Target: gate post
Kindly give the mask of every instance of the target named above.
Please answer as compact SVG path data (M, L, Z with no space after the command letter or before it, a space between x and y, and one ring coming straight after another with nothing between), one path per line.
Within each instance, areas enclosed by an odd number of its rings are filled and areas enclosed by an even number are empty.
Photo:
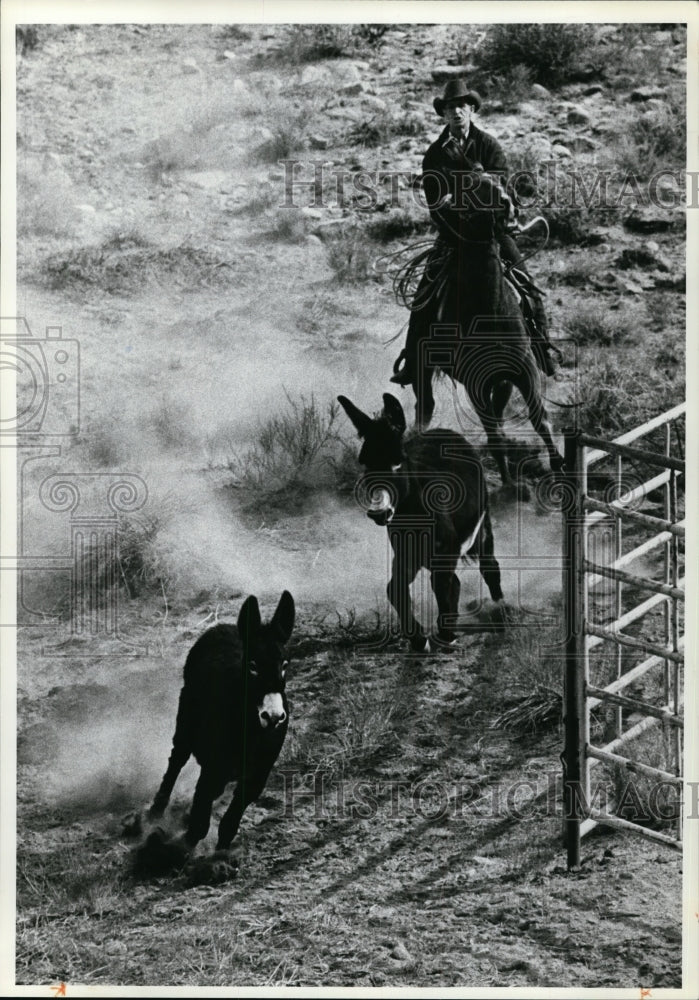
M565 743L563 756L564 772L563 794L565 839L567 850L567 865L569 870L580 866L581 831L580 827L587 805L584 800L587 785L583 780L585 769L585 714L586 708L584 666L584 526L582 447L580 433L573 431L565 431L565 480L563 510L565 670L564 689L564 721Z

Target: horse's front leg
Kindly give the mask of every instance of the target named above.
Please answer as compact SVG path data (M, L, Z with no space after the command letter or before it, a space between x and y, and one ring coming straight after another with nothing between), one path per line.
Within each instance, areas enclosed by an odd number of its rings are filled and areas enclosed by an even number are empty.
M564 459L555 446L552 430L541 395L540 386L540 377L537 370L531 373L529 378L523 378L518 386L523 397L527 402L529 418L533 428L545 444L549 456L550 468L555 473L562 472L564 465Z
M432 385L433 369L423 365L421 360L412 384L416 399L415 412L415 422L418 429L423 430L429 426L434 412L435 402Z

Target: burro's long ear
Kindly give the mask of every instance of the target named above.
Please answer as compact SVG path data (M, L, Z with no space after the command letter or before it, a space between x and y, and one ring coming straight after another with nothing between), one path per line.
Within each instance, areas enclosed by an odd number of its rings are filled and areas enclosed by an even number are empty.
M399 400L393 395L389 393L383 393L384 410L383 411L384 415L395 429L401 434L405 432L407 424L402 406Z
M289 640L293 629L295 616L295 605L294 600L290 592L285 590L282 594L278 605L270 624L277 632L281 637L284 644Z
M239 635L244 646L247 647L254 641L260 630L261 626L261 619L258 601L254 595L250 595L245 601L240 609L237 624Z
M360 437L364 438L370 430L373 424L373 420L352 403L347 397L341 395L337 397L338 401L349 417L356 429Z

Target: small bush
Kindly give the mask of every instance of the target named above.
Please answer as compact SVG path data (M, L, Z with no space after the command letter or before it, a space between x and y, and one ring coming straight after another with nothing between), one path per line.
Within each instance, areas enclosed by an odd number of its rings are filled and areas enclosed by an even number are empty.
M289 26L287 33L286 46L284 53L291 62L303 62L331 58L337 58L345 54L352 45L353 35L353 25L331 24L295 24Z
M307 130L314 111L307 106L297 107L286 100L269 101L259 119L265 131L263 142L253 150L253 160L269 163L276 163L281 159L285 159L305 147Z
M338 280L345 284L359 283L374 278L372 254L364 231L359 227L351 227L336 233L328 238L327 243L328 262Z
M408 209L396 209L383 213L376 213L366 227L367 235L376 242L385 243L404 238L429 231L431 226L429 216L423 212L418 216Z
M616 161L622 169L640 178L647 178L663 169L678 169L683 167L686 159L686 135L684 109L677 105L666 103L662 109L647 110L632 121L625 135L620 138L616 150Z
M113 294L138 291L150 278L157 282L168 280L181 287L193 289L200 285L223 284L230 280L232 276L229 264L208 251L184 244L168 248L155 247L136 233L117 233L99 244L79 249L70 249L50 256L43 262L42 275L52 289L83 289L92 286Z
M264 183L258 185L244 202L228 210L232 215L248 215L252 217L256 217L262 215L278 201L278 196L275 192L273 186L269 183Z
M397 116L387 109L376 112L372 117L353 126L347 131L346 140L348 144L369 147L386 145L392 138L397 137L422 136L425 131L424 123L421 117L415 113L410 112Z
M641 424L678 404L684 397L684 372L678 372L674 378L650 365L642 355L611 356L600 352L585 357L577 376L576 398L579 404L576 410L577 423L580 429L592 435L608 438L612 438Z
M515 628L507 632L503 638L495 640L499 651L498 661L499 665L494 681L499 700L508 705L507 709L492 722L493 728L502 728L521 733L531 732L559 726L562 718L563 683L563 667L560 652L555 648L553 636L548 639L550 646L546 646L546 632L543 627L527 627Z
M489 100L495 99L500 102L505 113L513 113L519 111L521 103L531 96L531 87L533 80L533 72L531 68L522 64L516 64L509 69L494 76L492 90L489 94Z
M394 25L390 24L316 24L291 24L287 30L285 47L282 54L292 63L297 63L342 57L364 47L375 48L382 44L384 34Z
M481 68L500 75L516 66L523 66L531 71L533 81L543 85L556 86L576 77L580 70L580 64L593 38L592 26L581 24L548 23L542 24L520 24L513 23L492 25L481 46L478 57Z
M254 507L281 499L287 507L291 496L302 498L314 490L334 487L341 475L343 464L341 460L346 446L336 429L339 407L333 400L324 408L320 407L312 393L309 399L302 395L295 400L287 394L287 407L285 411L270 418L259 426L254 442L241 454L234 456L228 464L237 477L236 486L248 494Z
M643 327L643 321L638 312L628 311L611 311L607 305L595 301L578 303L575 309L566 319L563 326L565 336L578 346L595 345L608 346L636 340L639 332Z
M280 240L296 243L302 242L306 236L306 218L300 209L292 208L280 208L275 215L270 235Z
M77 199L73 185L67 174L56 164L20 158L17 176L17 234L59 237L75 237L80 225L80 213L77 207Z

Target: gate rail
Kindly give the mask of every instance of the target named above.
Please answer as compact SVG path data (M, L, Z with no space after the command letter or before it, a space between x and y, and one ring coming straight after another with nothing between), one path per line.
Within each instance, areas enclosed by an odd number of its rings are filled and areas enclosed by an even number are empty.
M635 832L676 847L682 847L681 807L675 820L674 836L592 807L590 770L602 762L682 787L682 719L681 675L684 641L680 624L679 604L684 600L684 582L679 573L680 547L685 535L685 523L678 513L678 478L685 470L684 460L671 455L673 429L678 432L676 421L687 413L684 403L611 441L569 430L565 435L566 494L563 509L565 643L564 746L564 813L568 868L580 866L581 838L598 824ZM656 725L663 725L672 772L621 755L618 750ZM590 651L604 643L615 649L617 678L603 688L590 683ZM603 460L613 460L616 499L604 501L588 496L588 469ZM603 703L615 708L614 739L599 748L590 743L590 711ZM655 705L622 693L629 685L656 668L662 668L663 705ZM590 620L590 596L604 580L614 580L614 618L603 627ZM664 611L663 639L657 642L626 634L623 629L660 606ZM603 521L612 526L613 554L608 566L588 557L592 528ZM663 580L659 581L623 568L662 548ZM663 470L630 489L625 489L623 460L632 460ZM661 517L627 508L662 487L665 515ZM627 552L623 552L623 524L655 531L653 535ZM634 442L664 427L664 453L633 446ZM651 596L623 612L624 588L630 586L651 592ZM650 654L629 669L624 669L623 651ZM629 728L623 729L624 709L644 716Z

